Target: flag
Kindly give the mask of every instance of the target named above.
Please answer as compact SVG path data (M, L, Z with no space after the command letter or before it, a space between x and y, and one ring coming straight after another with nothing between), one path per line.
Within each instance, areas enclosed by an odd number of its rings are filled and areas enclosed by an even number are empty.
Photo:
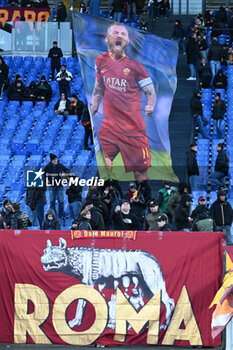
M168 121L174 93L176 89L177 80L176 75L176 66L178 54L177 43L131 27L120 24L104 18L84 14L74 13L73 18L74 35L89 109L91 116L95 149L100 176L104 178L111 178L119 180L141 180L146 179L179 181L173 171L172 166L168 125Z

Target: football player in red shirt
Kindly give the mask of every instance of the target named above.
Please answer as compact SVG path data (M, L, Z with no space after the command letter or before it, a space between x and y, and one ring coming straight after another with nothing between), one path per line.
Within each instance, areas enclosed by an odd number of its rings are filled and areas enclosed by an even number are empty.
M146 115L151 116L155 106L156 100L156 96L153 82L144 67L138 62L127 57L124 51L129 42L129 37L128 32L125 26L119 23L115 23L108 28L106 39L109 51L96 58L95 64L96 70L96 77L94 90L92 96L92 112L93 118L98 111L102 99L104 98L103 107L103 113L105 117L98 134L108 167L111 169L113 160L120 151L122 157L126 172L134 171L135 180L140 181L148 179L147 171L151 164L151 156L149 148L149 140L146 134L146 124L141 112L141 93L143 91L147 99L145 110Z

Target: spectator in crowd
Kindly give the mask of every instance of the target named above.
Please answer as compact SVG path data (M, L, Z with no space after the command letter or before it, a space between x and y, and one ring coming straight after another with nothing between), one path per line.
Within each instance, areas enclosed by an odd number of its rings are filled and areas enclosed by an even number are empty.
M144 210L146 206L145 204L145 200L142 194L142 192L138 191L135 182L130 182L128 191L125 197L125 198L129 199L131 208L131 213L132 213L137 217L141 224L142 224L144 215Z
M155 19L159 17L159 13L158 2L157 0L149 0L148 5L149 18L149 22L148 26L150 31L154 30L153 29L153 24L155 20Z
M191 113L193 118L194 124L194 125L198 127L198 130L204 139L208 139L208 137L204 128L209 122L207 118L204 116L203 111L203 105L201 101L201 95L199 91L193 93L193 96L190 102Z
M57 74L56 79L59 83L59 89L60 95L64 92L67 97L70 96L70 83L73 78L71 73L66 69L66 65L62 65L61 67L61 71Z
M66 7L63 2L64 1L59 1L57 11L57 22L65 22L65 21L67 14Z
M60 220L57 218L54 210L50 208L47 212L45 216L45 218L42 224L42 229L45 230L59 230L61 229Z
M178 206L184 193L186 193L187 194L189 190L189 186L188 184L184 182L180 182L178 185L178 191L173 194L169 199L167 203L167 210L171 218L175 219L175 210Z
M136 188L138 192L138 194L141 193L145 201L145 206L151 198L151 188L147 180L143 180L141 181L136 181Z
M200 213L205 212L207 215L209 212L209 210L206 205L206 198L203 196L199 196L198 200L198 204L194 210L192 211L191 216L194 220L195 220Z
M82 213L84 209L85 210L90 211L91 215L90 224L93 230L105 230L105 226L103 217L101 212L98 208L94 206L93 202L94 201L90 198L86 200L81 210Z
M36 7L41 8L50 8L47 0L39 0L39 4L38 2Z
M221 69L219 69L217 74L215 76L213 82L213 89L225 89L226 91L227 87L227 77L224 73L223 75L223 70Z
M92 230L91 221L92 217L91 216L91 211L86 209L85 209L80 213L80 217L78 223L78 229L81 230Z
M79 12L81 13L85 13L86 11L86 7L84 2L82 1L80 4L79 8Z
M221 95L220 93L216 93L215 96L215 100L213 105L212 114L212 118L214 119L217 133L218 140L224 138L224 133L222 127L222 123L226 110L226 106L225 102L221 99Z
M95 185L91 185L93 186L89 186L86 193L86 199L90 198L94 196L98 196L97 197L101 196L101 191L99 187Z
M45 166L44 171L45 175L48 179L47 180L49 184L48 191L49 189L50 209L53 209L56 213L55 205L56 199L58 200L59 210L59 216L60 218L64 218L64 191L61 180L65 174L69 172L69 171L64 165L59 162L57 157L56 155L51 153L50 156L50 162Z
M76 220L73 220L71 228L71 230L78 230L79 228L79 224L78 219L74 219Z
M163 0L158 3L159 11L159 15L161 16L165 16L165 18L168 18L168 14L170 9L170 5L169 0Z
M1 212L1 215L6 225L6 229L10 229L11 227L11 223L12 217L14 213L14 209L10 200L6 199L3 203L3 208Z
M180 20L176 20L175 23L173 30L172 38L170 39L177 41L177 42L179 46L180 52L183 54L185 54L185 49L184 42L186 38L186 32L184 27Z
M34 106L35 103L37 98L37 85L35 81L31 81L31 82L27 88L26 87L25 96L25 100L30 101L32 101Z
M131 16L131 12L133 15L135 23L137 21L136 10L136 0L128 0L127 9L127 20L129 23Z
M44 207L47 202L45 194L46 190L46 189L45 185L44 187L32 188L28 187L26 193L26 203L30 208L31 212L35 215L35 217L38 221L40 228L41 229L42 229L42 225L44 218ZM32 219L33 224L34 226L34 223Z
M90 0L90 4L89 8L91 15L98 16L100 16L100 0Z
M129 199L126 198L122 200L122 202L121 206L117 205L114 212L113 211L112 217L113 229L122 230L140 230L140 223L137 217L131 212L131 208Z
M70 218L77 219L79 215L80 210L82 205L82 187L77 183L76 185L75 181L79 179L76 177L70 177L70 183L66 191L66 193L68 197L69 206L69 210Z
M139 18L139 21L140 29L145 30L147 30L149 20L149 16L146 9L144 9L141 14Z
M187 166L189 181L191 189L191 191L196 191L197 189L197 182L199 174L199 169L196 157L197 151L197 144L191 144L187 153Z
M61 49L57 47L57 41L54 41L53 44L53 46L49 51L48 57L51 58L51 64L52 80L54 80L54 75L56 69L56 73L59 73L61 66L61 62L60 58L63 57L63 53Z
M227 44L223 44L222 48L221 57L221 65L225 67L227 66L228 49L228 48Z
M32 224L30 220L28 215L24 212L22 211L20 207L20 203L16 202L17 203L13 203L14 213L11 220L11 229L15 229L14 230L18 229L23 230L27 230L28 228L28 226L32 226Z
M6 65L4 60L2 56L0 56L0 101L2 98L2 92L3 92L6 87L7 89L8 83L8 79L9 67Z
M208 27L212 27L214 19L213 12L212 10L207 10L205 13L205 25Z
M216 147L216 149L218 153L217 158L215 164L214 172L211 173L208 179L208 181L220 187L225 185L225 177L228 176L229 168L229 158L225 151L224 150L224 143L219 143Z
M11 84L8 93L8 99L9 101L14 100L19 101L22 103L25 99L26 91L26 87L22 81L20 80L22 79L17 79L12 83Z
M219 43L218 42L217 38L214 37L212 40L209 50L208 55L208 60L209 60L212 73L212 80L218 71L221 67L222 49Z
M163 181L163 186L158 192L157 196L157 200L160 210L164 213L169 216L167 208L167 203L170 197L175 193L177 189L174 187L173 187L171 183L167 181Z
M69 109L69 114L72 115L77 115L78 117L78 123L81 119L82 113L83 112L84 104L80 99L78 99L77 95L73 94L71 97L71 101Z
M222 231L225 236L227 245L232 243L231 231L231 227L233 218L233 213L232 208L226 197L227 194L225 190L219 190L217 196L217 200L211 205L209 214L211 218L212 217L216 224L216 231Z
M202 88L209 88L212 78L212 72L209 63L207 63L205 58L203 57L201 60L201 61L197 68L198 74L198 84L197 84L199 87L199 83Z
M164 214L163 214L159 216L158 217L156 220L158 227L158 231L173 231L172 226L168 223L168 219L166 215Z
M156 199L151 199L148 204L148 216L147 214L144 221L143 230L150 231L157 231L159 228L157 221L156 221L158 217L159 217L164 213L160 210L159 205Z
M197 34L197 47L198 55L200 59L205 58L205 60L207 60L208 52L208 44L206 40L205 40L203 36L199 31Z
M217 11L216 11L213 23L212 34L213 36L217 37L222 34L223 31L227 22L227 13L224 8L225 7L220 6L219 10Z
M84 145L84 149L88 151L89 151L93 150L88 146L88 141L90 137L91 143L92 145L93 143L93 139L91 123L90 116L88 108L88 105L86 104L83 109L82 116L82 124L85 130Z
M123 0L113 0L113 20L116 22L120 22L122 17L123 8L124 4Z
M89 199L92 201L93 205L96 209L98 209L102 216L103 217L105 229L108 229L110 224L110 217L109 212L107 206L103 200L101 199L101 195L99 190L96 189L96 190L89 191L87 198L88 201Z
M190 215L190 211L192 199L191 196L186 193L184 193L181 198L181 200L178 206L175 210L175 220L177 231L190 231L191 225L191 224L193 220Z
M104 196L103 194L104 192L107 196L109 194L112 199L112 203L114 207L119 204L119 201L122 200L123 196L123 192L120 185L118 181L113 179L109 179L104 181L104 186L101 186L102 197Z
M216 226L214 221L204 209L204 206L197 216L192 226L192 231L211 232L215 231L216 230Z
M57 101L57 102L54 107L55 114L58 115L63 115L64 117L64 122L69 114L70 100L66 97L65 93L61 93L61 99Z
M227 64L229 65L233 65L233 51L232 47L229 47L228 51L227 60Z
M197 34L193 33L192 37L189 38L188 41L186 48L187 60L187 64L189 65L190 71L190 77L186 79L189 80L196 80L196 66L197 54L196 35Z
M45 76L43 74L41 78L41 79L38 85L37 86L37 91L36 89L37 97L37 101L44 101L47 103L47 107L48 105L51 100L52 94L52 90L50 85L46 80Z

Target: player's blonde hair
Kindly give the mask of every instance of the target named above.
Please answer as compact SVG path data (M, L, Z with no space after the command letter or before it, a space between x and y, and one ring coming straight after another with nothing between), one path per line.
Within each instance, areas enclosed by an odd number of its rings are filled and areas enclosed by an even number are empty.
M120 26L125 28L128 34L129 37L129 33L128 30L124 24L117 22L115 22L109 26L107 30L107 35L111 34L110 33L110 29L114 26Z

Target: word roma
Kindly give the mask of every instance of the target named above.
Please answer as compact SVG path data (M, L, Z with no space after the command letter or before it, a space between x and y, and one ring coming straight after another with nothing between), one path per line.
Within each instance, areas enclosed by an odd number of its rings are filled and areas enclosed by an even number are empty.
M35 344L49 344L53 343L41 328L50 315L50 310L52 310L52 318L53 326L57 334L63 341L70 345L83 346L92 344L104 332L108 321L108 306L106 301L102 295L95 289L86 285L74 285L68 288L58 295L53 305L53 310L46 294L40 287L30 284L15 284L14 315L14 342L23 344L27 343L27 334L31 337ZM117 288L116 293L116 323L114 341L126 342L127 336L128 321L134 331L139 334L148 321L147 340L147 344L158 344L160 328L161 296L161 291L155 294L139 312L135 310L121 290ZM190 345L195 346L203 345L200 331L194 314L192 308L187 289L184 285L183 287L170 322L161 345L173 345L176 340L185 341L189 341ZM67 323L66 314L67 309L76 299L84 299L91 303L95 310L96 318L90 328L84 331L77 332L71 329ZM34 309L32 313L28 313L28 303L31 301L34 305ZM181 328L182 323L185 327Z

